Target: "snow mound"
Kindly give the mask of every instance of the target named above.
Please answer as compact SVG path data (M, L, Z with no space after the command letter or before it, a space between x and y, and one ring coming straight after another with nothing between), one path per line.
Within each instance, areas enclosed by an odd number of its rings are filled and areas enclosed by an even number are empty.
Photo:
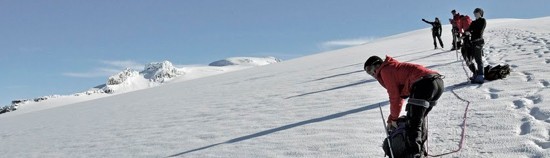
M123 71L110 77L107 82L106 86L102 87L102 91L106 93L121 92L125 92L148 88L156 86L161 84L174 78L186 74L183 72L178 70L171 62L167 61L161 62L152 62L145 65L144 69L140 72L133 70L127 68Z
M277 58L273 57L266 57L262 58L254 57L231 57L233 58L229 58L213 62L208 65L211 66L229 66L233 65L252 66L259 66L271 64L281 62L281 60Z
M167 81L167 80L184 74L184 73L180 71L175 67L174 67L172 63L168 61L165 61L161 62L155 62L147 64L141 74L143 74L146 79L149 79L156 82L162 82Z
M139 75L139 71L138 73L137 71L127 68L126 69L119 73L109 77L107 81L107 85L115 85L120 84L124 82L129 78L134 77Z

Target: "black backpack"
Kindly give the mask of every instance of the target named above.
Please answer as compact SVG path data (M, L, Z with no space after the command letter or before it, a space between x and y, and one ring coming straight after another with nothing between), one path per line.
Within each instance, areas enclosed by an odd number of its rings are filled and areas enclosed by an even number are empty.
M389 158L400 158L412 156L410 155L409 146L409 139L407 135L408 118L406 116L402 116L398 118L397 123L397 128L391 131L388 137L384 139L383 146L382 146L386 156L389 156ZM422 150L426 156L427 152L425 150L424 146L424 142L426 142L427 138L427 130L425 130L425 125L423 128L423 135L422 137L423 141L422 146ZM390 152L390 144L388 144L388 139L391 144L391 148L392 150ZM393 157L391 156L391 152L393 152Z
M383 149L385 153L385 155L389 156L391 158L401 158L404 157L409 154L408 150L408 139L406 129L407 129L406 122L398 121L398 127L390 132L389 136L388 137L384 139L383 145ZM390 145L388 142L388 140L391 144L391 152L390 149ZM393 157L392 156L392 151L393 153Z
M510 66L507 64L503 65L498 65L494 67L493 67L490 65L486 66L484 69L484 76L485 80L491 81L494 80L506 78L510 73Z

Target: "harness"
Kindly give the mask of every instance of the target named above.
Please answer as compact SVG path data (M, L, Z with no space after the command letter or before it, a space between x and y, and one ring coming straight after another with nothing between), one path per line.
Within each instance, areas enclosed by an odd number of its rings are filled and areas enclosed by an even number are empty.
M408 104L416 105L417 106L421 106L427 108L434 106L438 103L437 102L436 100L432 101L429 101L424 99L420 99L414 98L414 95L408 99ZM437 74L430 74L423 76L418 79L414 81L412 85L422 80L428 79L434 81L432 80L439 79L443 79L444 77L443 75ZM414 86L413 87L414 89Z

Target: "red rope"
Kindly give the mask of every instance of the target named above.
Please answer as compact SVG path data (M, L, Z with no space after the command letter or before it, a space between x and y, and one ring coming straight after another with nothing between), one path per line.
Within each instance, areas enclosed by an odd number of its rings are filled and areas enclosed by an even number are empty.
M462 149L464 141L466 129L466 126L467 114L470 103L471 102L459 96L454 90L459 86L467 84L467 81L466 83L453 86L452 90L451 91L454 95L456 97L460 100L467 103L464 113L463 117L463 121L461 127L462 128L461 137L460 141L458 145L458 149L450 151L451 152L441 153L443 154L432 155L428 153L428 156L433 157L438 157L454 153L458 152ZM468 77L468 75L467 71L464 66L464 60L462 63L462 66L465 72L467 77ZM426 148L428 148L428 143L427 146Z
M454 92L454 87L451 91L457 98L467 103L463 117L463 121L461 127L462 128L461 137L460 141L458 145L458 149L448 152L440 154L434 155L428 154L428 156L433 157L438 157L446 155L453 153L459 152L462 149L464 141L466 130L466 126L467 114L470 103L470 101L464 99L459 96Z

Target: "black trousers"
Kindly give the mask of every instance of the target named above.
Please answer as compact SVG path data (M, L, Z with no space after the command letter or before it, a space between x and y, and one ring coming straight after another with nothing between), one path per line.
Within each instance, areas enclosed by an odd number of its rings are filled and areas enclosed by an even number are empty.
M483 55L483 44L473 44L470 42L466 42L465 40L465 45L462 47L461 52L466 64L472 73L474 77L478 75L482 75L484 74L482 57Z
M410 150L412 154L421 153L423 149L423 145L427 138L427 134L423 134L425 125L425 118L434 106L432 104L428 107L421 106L411 103L410 99L406 106L407 110L407 116L409 119L409 125L407 133L409 140ZM413 84L411 93L410 98L413 98L417 100L424 100L428 102L436 102L441 96L444 90L444 83L441 75L437 75L427 78L421 79Z
M441 39L441 35L436 32L434 32L432 33L434 48L438 48L437 47L436 37L438 39L441 47L442 48L444 47L443 43Z
M453 48L457 49L460 48L461 48L461 40L459 40L460 36L460 34L458 32L458 28L454 27L453 27L452 31L453 41L452 40L453 44L452 42Z

